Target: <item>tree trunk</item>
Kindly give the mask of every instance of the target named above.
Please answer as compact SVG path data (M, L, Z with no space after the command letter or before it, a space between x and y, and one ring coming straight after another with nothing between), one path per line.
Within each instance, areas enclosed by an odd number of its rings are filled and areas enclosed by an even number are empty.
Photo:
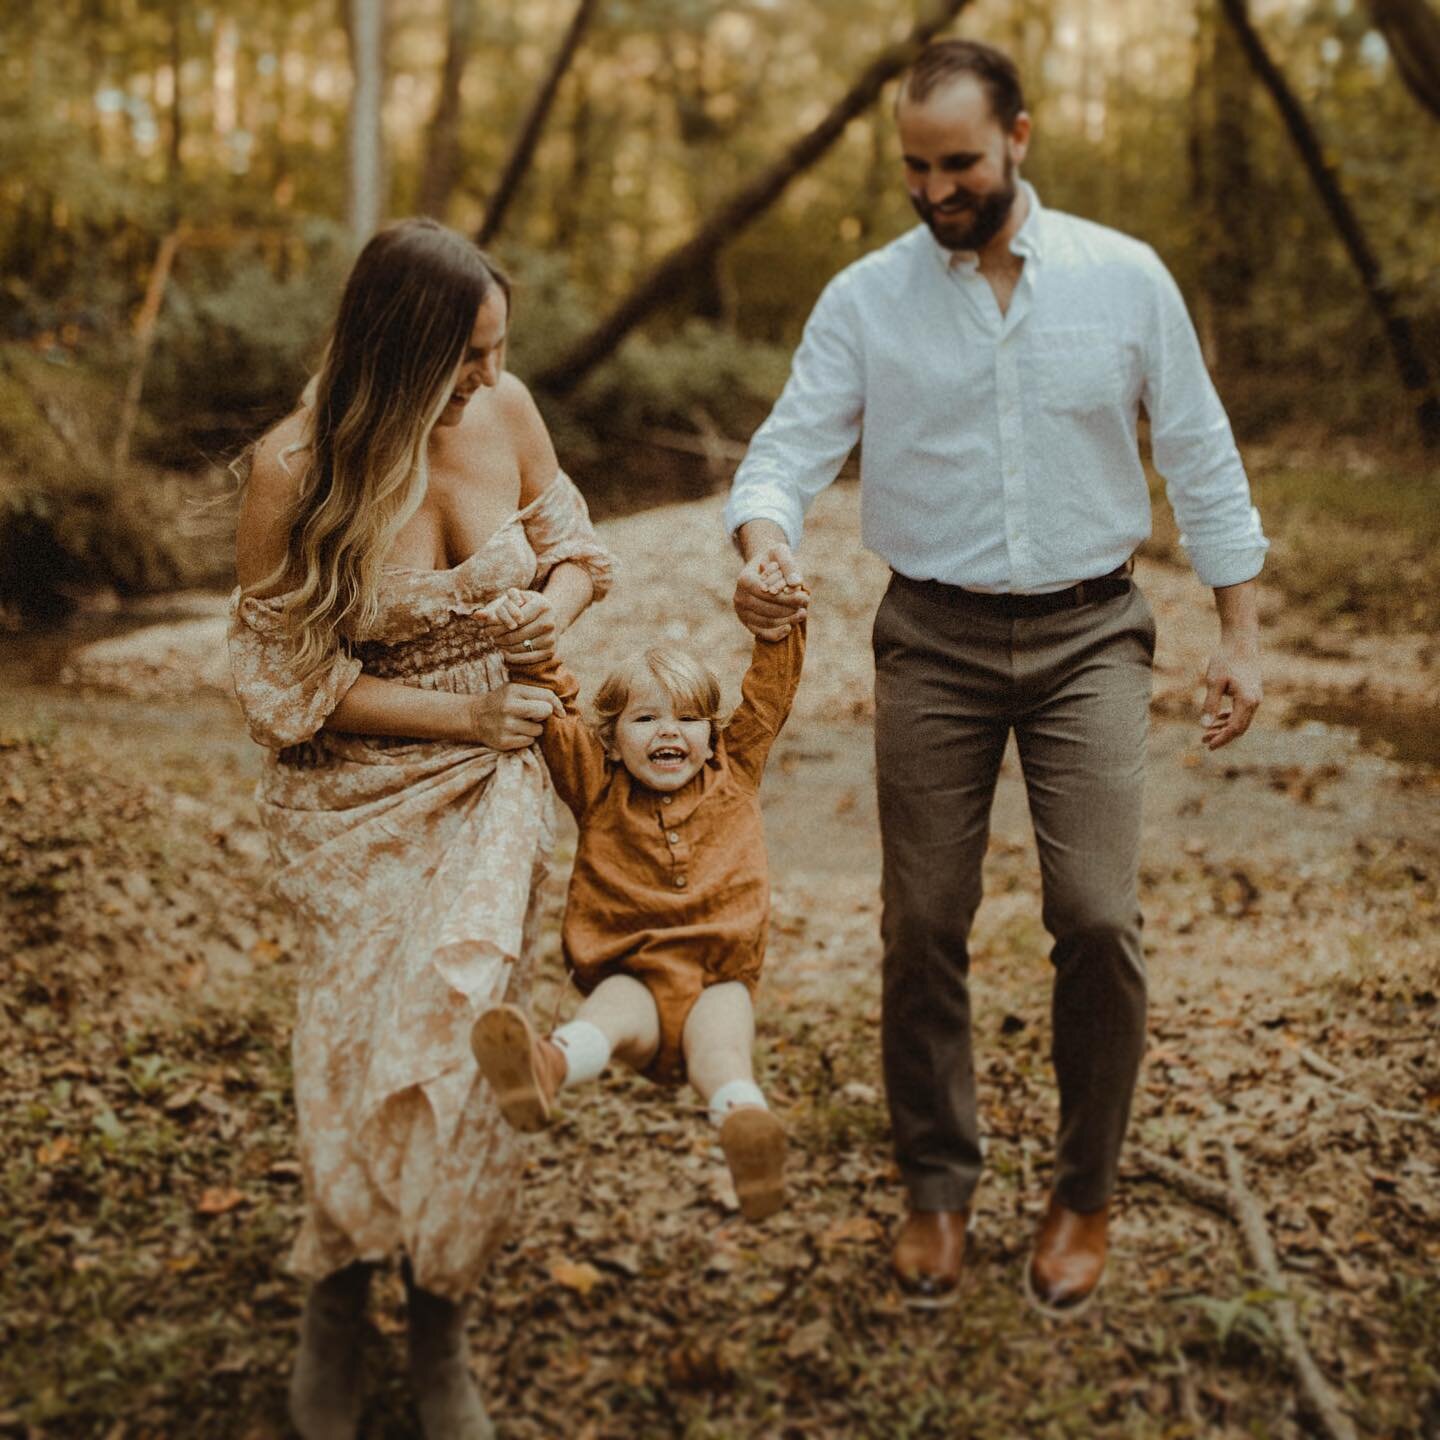
M578 0L570 24L551 65L536 93L496 187L489 201L483 223L477 235L477 244L488 245L500 229L509 206L528 170L545 123L562 81L597 8L598 0Z
M589 79L588 68L583 64L575 68L575 98L569 131L570 162L554 204L556 218L555 243L560 252L570 251L581 231L591 167L591 134L594 112Z
M1344 244L1372 305L1384 328L1404 387L1414 398L1418 426L1426 447L1440 447L1440 400L1409 321L1399 309L1396 296L1384 278L1380 264L1340 186L1337 174L1327 161L1320 142L1296 96L1269 54L1250 20L1246 0L1220 0L1253 68L1276 104L1309 175Z
M430 125L417 205L419 213L443 218L458 177L459 165L459 127L462 83L472 39L475 15L474 0L449 0L447 8L447 47L438 99Z
M1440 120L1440 14L1428 0L1368 0L1368 5L1376 26L1384 36L1402 80L1418 101Z
M349 22L346 30L350 39L354 84L349 117L349 224L356 247L363 245L378 228L383 212L383 143L382 132L384 0L349 0Z
M1199 279L1212 322L1213 362L1246 370L1257 362L1244 324L1251 304L1255 255L1264 247L1257 231L1257 218L1264 210L1257 197L1251 143L1255 106L1253 75L1233 26L1220 24L1212 14L1206 27L1209 48L1205 91L1200 100L1203 114L1201 224L1204 246Z
M537 387L555 396L570 392L593 367L610 356L634 327L683 288L690 279L713 263L714 257L777 200L792 181L819 160L840 137L850 122L870 106L890 80L907 68L922 47L955 19L971 0L942 0L928 18L918 21L906 38L877 55L848 91L812 130L795 141L776 163L735 192L691 238L665 256L632 290L613 312L557 362L533 378Z
M169 20L169 55L172 83L167 154L167 173L173 187L182 174L182 161L181 157L183 138L182 105L182 71L184 56L182 24L184 11L181 0L171 0Z

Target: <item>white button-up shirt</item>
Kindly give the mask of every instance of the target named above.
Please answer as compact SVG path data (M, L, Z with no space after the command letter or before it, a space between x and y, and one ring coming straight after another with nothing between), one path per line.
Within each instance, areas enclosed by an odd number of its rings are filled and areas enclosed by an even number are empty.
M1153 453L1194 569L1203 584L1222 587L1254 578L1268 548L1240 458L1178 288L1151 247L1113 230L1042 206L1028 184L1029 214L1010 246L1025 264L1004 315L974 255L944 250L922 224L847 268L828 284L811 314L786 387L738 468L725 514L729 531L759 517L774 520L798 546L807 507L832 480L862 433L862 541L901 574L987 591L1042 592L1105 574L1124 562L1151 533L1150 499L1136 444L1140 403L1150 418Z

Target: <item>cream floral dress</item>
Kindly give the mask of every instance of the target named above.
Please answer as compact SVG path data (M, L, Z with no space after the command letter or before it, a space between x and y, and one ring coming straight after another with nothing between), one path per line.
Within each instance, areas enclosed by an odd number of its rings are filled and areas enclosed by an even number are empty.
M609 588L611 568L579 492L563 474L462 564L442 571L390 570L383 578L379 618L322 672L301 683L290 670L276 601L232 596L229 642L236 689L252 737L271 751L257 795L282 894L297 916L305 946L293 1043L294 1084L307 1213L290 1262L296 1272L317 1279L357 1259L380 1260L399 1247L409 1256L419 1286L454 1300L471 1288L502 1234L518 1180L518 1150L470 1056L467 1036L473 1019L491 1003L522 998L528 986L538 890L554 839L549 776L536 748L499 753L478 745L340 735L319 728L362 671L428 689L480 694L508 680L504 659L482 632L487 613L507 587L539 588L554 565L572 560L590 571L597 599Z

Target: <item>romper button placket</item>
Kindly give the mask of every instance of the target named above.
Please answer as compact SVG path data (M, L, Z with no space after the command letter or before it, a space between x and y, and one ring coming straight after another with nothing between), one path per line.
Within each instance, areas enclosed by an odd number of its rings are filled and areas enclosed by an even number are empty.
M679 840L678 832L670 831L667 837L668 840L671 845L677 844Z
M674 881L676 888L684 888L687 882L685 876L681 875L675 877L675 881Z

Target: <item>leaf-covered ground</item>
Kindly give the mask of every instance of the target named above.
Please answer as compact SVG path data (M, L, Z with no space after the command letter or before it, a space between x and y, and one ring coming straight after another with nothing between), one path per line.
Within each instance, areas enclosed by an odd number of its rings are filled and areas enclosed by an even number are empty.
M1068 1326L1036 1319L1019 1296L1019 1276L1046 1187L1056 1100L1048 1063L1048 980L1032 843L1014 762L1002 777L973 968L987 1159L961 1304L938 1317L906 1312L887 1276L887 1239L901 1210L878 1070L877 866L868 730L868 619L884 576L855 553L853 493L833 492L818 509L806 550L817 593L810 673L766 784L776 908L760 1024L763 1076L792 1133L792 1206L761 1228L739 1222L711 1133L694 1101L619 1075L567 1097L560 1126L535 1141L514 1233L478 1297L471 1329L477 1372L504 1436L543 1437L1298 1436L1313 1433L1278 1345L1270 1301L1230 1224L1130 1163L1123 1179L1103 1304ZM299 1213L286 1058L295 955L285 920L261 890L264 849L247 799L258 761L228 703L178 678L148 700L25 681L16 664L0 697L0 1187L0 1433L42 1437L279 1437L300 1289L280 1265ZM1271 693L1254 733L1218 757L1196 747L1191 680L1208 638L1204 594L1180 571L1151 562L1143 579L1162 623L1143 873L1154 1008L1132 1138L1217 1180L1216 1142L1233 1139L1263 1206L1314 1356L1367 1436L1440 1435L1440 783L1423 753L1436 697L1437 655L1424 637L1336 631L1270 596ZM714 501L607 523L626 568L623 588L573 632L569 652L585 678L656 633L689 641L738 678L745 643L726 607L732 561L720 546ZM417 1433L400 1369L403 1302L393 1274L377 1293L365 1436L394 1440ZM551 885L537 1009L569 1007L557 969L563 866ZM1419 760L1402 764L1368 739L1386 729L1419 736Z

